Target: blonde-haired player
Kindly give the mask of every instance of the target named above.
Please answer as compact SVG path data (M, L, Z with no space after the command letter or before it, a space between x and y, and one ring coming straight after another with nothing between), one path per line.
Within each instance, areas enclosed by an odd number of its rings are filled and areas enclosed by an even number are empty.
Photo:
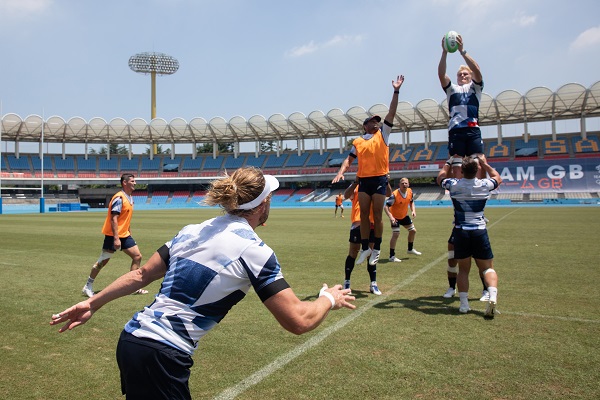
M411 210L412 219L416 217L416 212L413 194L408 178L402 177L399 183L399 188L393 191L386 203L384 209L390 220L392 231L392 236L390 240L390 262L401 262L401 259L397 258L395 254L395 249L400 232L400 226L403 226L408 232L408 247L407 254L421 255L422 253L413 248L415 235L417 231L411 218L408 214L408 210Z
M463 157L484 153L481 131L478 124L478 113L484 84L481 71L478 64L464 48L462 36L457 36L458 49L466 64L459 67L457 74L457 83L453 84L446 72L447 68L447 51L444 45L444 39L442 39L442 53L438 67L438 76L442 87L447 96L449 116L448 131L448 149L452 162L452 174L459 180L462 176L461 168Z

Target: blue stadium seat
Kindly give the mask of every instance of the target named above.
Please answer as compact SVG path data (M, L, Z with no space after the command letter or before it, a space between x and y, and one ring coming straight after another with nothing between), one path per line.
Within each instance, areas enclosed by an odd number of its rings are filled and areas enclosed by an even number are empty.
M580 136L576 136L572 137L572 144L574 153L587 153L600 152L600 141L596 135L586 135L587 139L585 140Z
M283 167L284 164L288 157L288 154L281 154L278 158L276 154L270 154L267 159L265 163L264 168L274 168Z
M514 141L515 157L537 157L539 153L538 143L538 139L530 139L527 143L522 139L518 139Z
M41 170L41 163L42 161L38 155L32 155L31 158L32 163L34 170L38 171ZM53 169L52 162L50 156L44 156L43 159L44 166L44 170L50 171Z
M75 171L75 165L73 156L65 156L65 160L64 158L63 160L61 156L55 156L54 159L55 169L58 171Z
M120 159L120 171L137 172L139 169L139 158L135 157L134 156L131 160L125 157ZM102 161L100 169L103 170L102 165Z
M162 162L162 158L158 156L153 157L153 159L150 159L150 158L146 156L141 158L141 171L159 171Z
M300 155L296 153L292 154L290 154L288 159L284 166L285 168L294 167L303 167L308 157L308 153L304 153Z
M185 156L183 160L183 165L182 169L185 171L194 170L198 171L202 165L203 159L203 157L197 157L193 160L191 156Z
M84 156L77 156L76 160L77 162L77 167L78 171L96 171L97 157L93 156L88 157L87 161ZM115 172L116 170L116 163L115 165Z
M246 160L246 166L253 166L258 168L262 168L263 165L266 157L263 153L257 157L249 156L248 156Z
M424 145L419 145L421 146L418 146L413 156L412 162L413 161L431 161L433 160L433 156L438 146L434 145L430 145L426 150Z
M485 144L488 149L486 152L486 156L489 158L497 158L499 157L506 158L511 156L511 141L505 141L501 144L497 143L497 141L493 141Z
M223 163L224 157L220 155L215 158L209 157L206 158L204 165L202 169L207 170L207 169L212 170L216 170L221 169L221 167Z
M321 166L325 166L325 164L330 155L330 152L323 152L323 154L322 155L317 152L311 152L307 161L306 162L305 166L307 167L316 166L316 167ZM289 163L288 161L288 165L289 167Z
M224 168L228 170L232 170L240 168L243 166L247 156L245 155L240 155L236 158L232 155L230 155L225 158Z
M548 138L542 139L542 154L547 155L568 154L569 150L568 146L569 142L566 138L557 136L555 140Z
M8 164L12 172L13 171L31 171L31 167L27 156L22 155L18 158L15 157L17 156L12 155L8 154L10 155L7 155Z
M447 145L439 145L439 148L435 158L436 162L438 160L448 160L450 156L449 153Z
M108 160L103 157L101 157L97 160L99 160L99 170L102 171L117 172L117 158L112 158ZM135 169L137 172L137 168L136 168L132 168L128 170L133 170Z
M389 159L390 163L401 163L406 162L411 158L414 148L412 147L407 147L406 150L402 150L402 147L391 147L390 150L390 155Z

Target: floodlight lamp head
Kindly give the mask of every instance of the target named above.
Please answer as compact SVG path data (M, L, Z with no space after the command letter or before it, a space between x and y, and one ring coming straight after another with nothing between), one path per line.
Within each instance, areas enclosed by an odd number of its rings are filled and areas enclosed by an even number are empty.
M144 73L155 73L161 75L168 75L173 74L178 71L179 65L178 60L171 56L162 53L148 52L136 54L130 57L128 65L133 72Z

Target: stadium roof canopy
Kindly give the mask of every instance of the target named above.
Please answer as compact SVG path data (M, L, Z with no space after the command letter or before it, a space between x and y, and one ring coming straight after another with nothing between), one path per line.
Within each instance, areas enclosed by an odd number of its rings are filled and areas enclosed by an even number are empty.
M116 118L108 122L101 118L93 118L87 121L77 116L66 121L57 115L44 120L38 115L30 115L24 118L12 113L2 116L2 140L18 142L40 142L43 127L44 141L54 143L113 143L118 144L141 143L167 144L178 143L220 143L295 140L357 136L362 130L362 121L368 116L376 114L384 116L389 112L387 105L377 104L366 110L360 106L353 107L345 112L339 109L333 109L326 113L314 111L307 115L297 112L290 115L275 114L267 118L257 114L247 120L239 115L227 120L217 116L209 121L196 117L189 122L177 117L169 122L159 117L148 122L138 117L128 122L121 118ZM576 83L564 84L555 93L545 87L536 87L523 94L513 90L503 91L494 98L483 92L480 108L480 126L491 125L600 117L600 80L588 88ZM397 131L407 132L446 129L448 120L447 101L438 102L432 99L424 99L415 106L408 102L399 102L394 124Z

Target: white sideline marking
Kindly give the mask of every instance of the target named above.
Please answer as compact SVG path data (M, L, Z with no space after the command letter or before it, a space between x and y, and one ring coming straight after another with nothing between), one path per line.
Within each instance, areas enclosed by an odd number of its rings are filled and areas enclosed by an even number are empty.
M389 290L384 295L378 296L361 307L354 310L350 314L333 325L322 330L314 336L301 345L279 357L269 364L251 375L235 385L225 390L214 398L216 400L230 400L235 398L249 388L257 384L308 350L316 346L329 336L342 328L369 310L374 306L382 302L405 286L411 283L418 277L439 263L447 259L447 252L445 252L435 260L426 265L400 283ZM510 215L521 209L519 208L504 216L489 226L490 228Z
M0 262L0 265L14 266L18 266L20 264L8 263L4 262Z
M547 315L538 314L534 314L522 312L510 312L502 311L501 314L510 315L514 315L526 317L538 318L558 320L571 322L594 323L600 323L600 320L596 320L586 319L574 317L566 317Z

